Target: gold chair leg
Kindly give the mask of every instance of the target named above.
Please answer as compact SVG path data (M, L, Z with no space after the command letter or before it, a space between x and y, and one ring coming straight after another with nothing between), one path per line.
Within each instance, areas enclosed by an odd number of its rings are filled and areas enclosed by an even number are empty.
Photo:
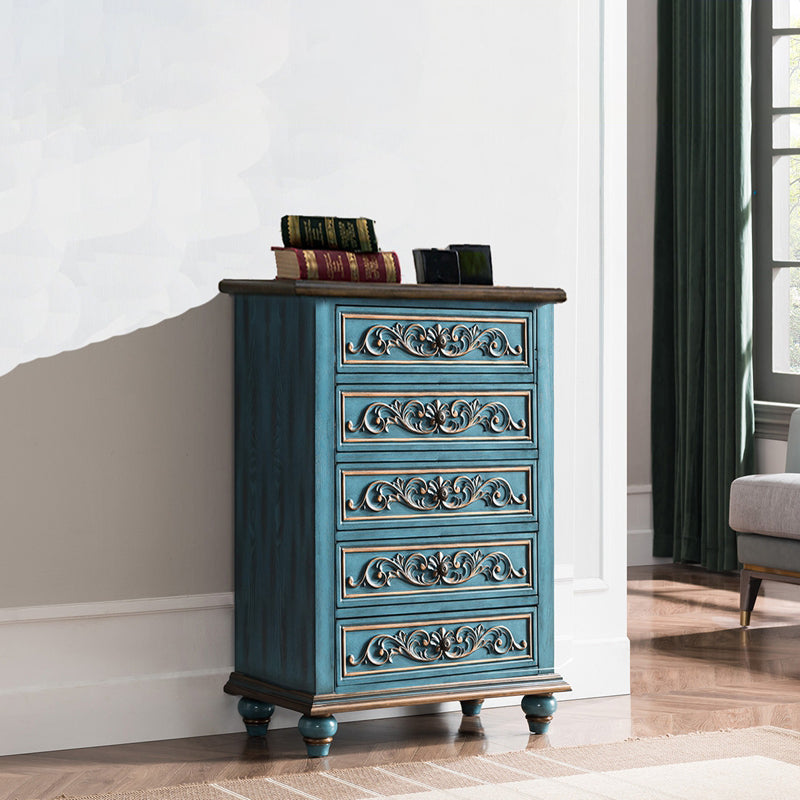
M741 627L748 627L750 623L751 615L751 611L742 610L740 613L740 623Z

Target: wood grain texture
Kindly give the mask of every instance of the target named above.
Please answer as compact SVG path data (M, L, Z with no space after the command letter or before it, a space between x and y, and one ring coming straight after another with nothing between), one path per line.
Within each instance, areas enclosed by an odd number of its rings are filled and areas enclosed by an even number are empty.
M713 575L698 568L670 565L632 568L629 572L629 633L631 640L632 695L572 701L559 694L559 708L546 736L529 738L520 707L484 708L479 718L463 718L459 712L341 723L331 755L320 762L307 761L303 744L294 728L271 730L264 740L249 739L244 733L16 756L0 757L0 800L38 798L141 789L190 782L411 762L529 749L545 752L553 748L704 730L747 727L764 724L800 730L800 589L786 585L767 585L751 629L743 633L738 626L738 578L734 575Z
M373 284L326 281L311 281L229 279L219 282L220 292L231 294L261 294L328 297L371 298L386 301L395 299L469 301L536 303L559 303L567 301L565 290L558 288L538 288L489 286L401 284Z
M280 297L238 297L237 301L235 370L236 380L235 432L236 550L235 588L236 598L236 670L308 691L327 690L316 685L314 650L316 615L313 589L317 563L304 538L305 531L313 530L317 499L314 452L315 412L315 361L286 356L294 352L313 352L316 329L314 308L307 302L284 303ZM284 636L276 619L293 632L291 637Z

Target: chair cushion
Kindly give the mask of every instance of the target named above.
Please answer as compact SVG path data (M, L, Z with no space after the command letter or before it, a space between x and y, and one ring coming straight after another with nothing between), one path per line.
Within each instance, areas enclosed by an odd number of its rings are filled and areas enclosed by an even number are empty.
M751 475L736 479L731 485L730 496L729 521L730 527L737 531L795 539L800 539L800 473L778 473L780 474Z

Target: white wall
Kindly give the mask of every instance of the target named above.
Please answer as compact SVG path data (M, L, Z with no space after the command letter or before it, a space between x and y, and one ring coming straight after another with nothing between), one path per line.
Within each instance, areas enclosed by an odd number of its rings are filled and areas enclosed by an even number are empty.
M0 396L15 413L0 416L0 439L16 425L12 448L0 449L0 493L0 536L17 541L15 571L35 577L7 588L0 609L0 753L240 730L233 701L219 692L232 660L230 570L208 572L208 553L232 550L232 522L218 507L231 488L229 452L231 369L220 338L201 336L230 317L227 297L121 339L103 340L176 315L213 298L220 277L273 277L268 246L279 243L278 220L284 212L373 216L383 248L398 250L406 280L412 280L411 249L463 240L491 242L497 284L563 286L570 300L556 309L556 658L576 697L628 691L628 644L625 632L625 379L625 217L626 11L622 1L412 0L406 4L320 2L71 2L52 0L45 8L13 3L6 52L15 79L0 99L13 112L0 195L0 257L4 272L0 302L3 370L26 361L0 380ZM101 430L137 391L178 412L191 398L193 424L152 426L146 415L124 415L110 438ZM49 386L65 423L38 428L35 415ZM120 474L148 474L159 446L181 477L158 471L142 481L119 481ZM38 595L36 552L60 554ZM103 424L89 437L67 429L72 411ZM100 515L69 484L105 497ZM213 503L218 525L195 530ZM79 375L81 391L59 392L59 384ZM38 486L32 447L46 463ZM142 526L147 546L127 546ZM119 581L90 579L118 569ZM168 370L176 351L186 370ZM60 499L53 514L51 486ZM294 724L288 712L276 724Z
M564 262L574 263L578 63L566 32L576 30L578 3L409 0L401 5L360 0L336 3L290 0L165 0L52 0L35 3L5 2L0 47L13 80L0 87L0 106L13 122L0 132L0 266L0 374L27 360L71 349L168 318L212 298L222 276L273 275L268 246L279 243L278 222L284 212L373 215L384 248L399 250L408 271L411 248L467 240L492 242L500 281L559 283ZM518 255L521 240L534 244L537 264L523 263Z
M628 466L628 565L647 564L670 561L652 557L653 526L650 451L650 393L653 293L653 250L656 138L657 20L657 0L627 0L628 16L628 67L627 85L628 107L628 195L627 210L628 232L627 252L628 262L628 325L627 358L628 427L627 440Z

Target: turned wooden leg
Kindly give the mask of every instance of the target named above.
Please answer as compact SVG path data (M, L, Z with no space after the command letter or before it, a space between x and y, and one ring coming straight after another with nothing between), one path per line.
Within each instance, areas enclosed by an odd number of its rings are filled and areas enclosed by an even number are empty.
M474 699L472 700L466 700L460 701L463 716L477 716L480 714L482 705L484 701L483 699Z
M763 579L754 576L749 570L742 569L740 576L740 624L743 628L749 626L751 614Z
M298 723L298 729L306 743L307 753L310 758L327 756L334 736L338 728L338 724L334 716L311 717L303 714Z
M543 734L547 732L550 723L556 710L557 704L555 697L551 694L545 694L541 695L526 695L522 697L521 706L528 722L530 732L533 734Z
M270 703L242 696L238 703L238 710L243 719L248 735L256 737L266 735L270 719L276 707Z

